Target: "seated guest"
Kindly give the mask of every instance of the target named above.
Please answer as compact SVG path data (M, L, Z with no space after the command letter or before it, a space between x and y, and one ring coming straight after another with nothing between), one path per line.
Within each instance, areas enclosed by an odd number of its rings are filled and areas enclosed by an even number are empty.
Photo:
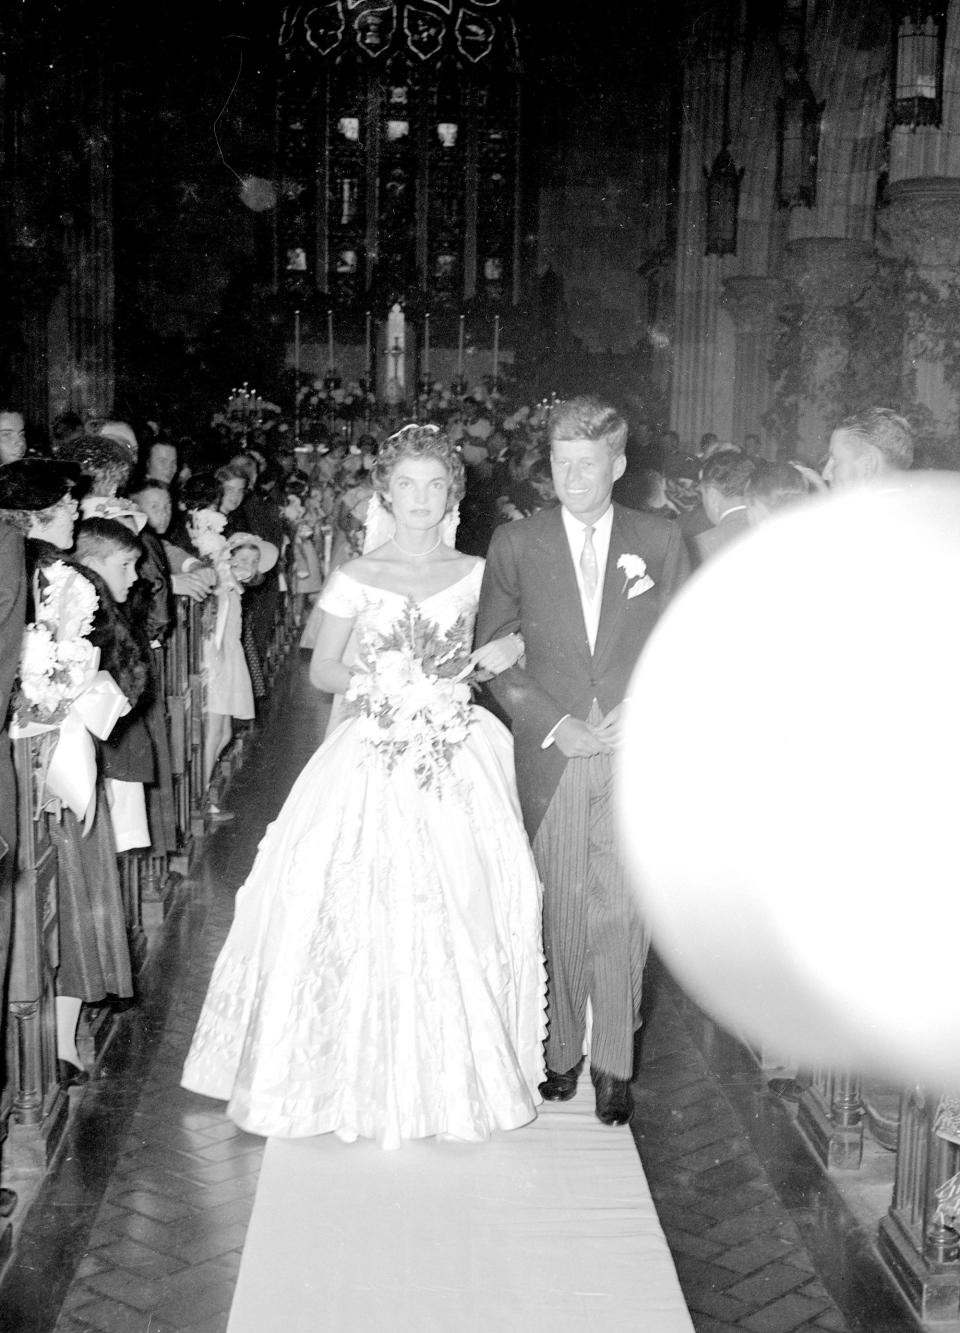
M697 564L702 563L738 538L748 527L746 508L746 490L755 469L754 461L733 448L720 450L703 465L700 477L700 492L704 511L711 524L711 528L694 537L692 553Z

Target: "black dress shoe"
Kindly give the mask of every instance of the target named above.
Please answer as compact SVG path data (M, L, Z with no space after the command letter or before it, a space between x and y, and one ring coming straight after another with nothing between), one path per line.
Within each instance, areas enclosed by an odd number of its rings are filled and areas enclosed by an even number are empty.
M89 1081L89 1073L84 1069L64 1059L58 1059L58 1080L61 1087L66 1088L81 1086Z
M630 1082L600 1071L591 1070L591 1078L596 1091L596 1116L605 1125L621 1125L628 1122L634 1107Z
M4 1187L0 1189L0 1218L5 1218L10 1216L14 1211L17 1205L18 1197L15 1191Z
M581 1071L583 1060L566 1073L558 1073L548 1068L546 1072L546 1080L539 1085L539 1091L544 1100L557 1101L564 1101L572 1099L576 1093L578 1076Z

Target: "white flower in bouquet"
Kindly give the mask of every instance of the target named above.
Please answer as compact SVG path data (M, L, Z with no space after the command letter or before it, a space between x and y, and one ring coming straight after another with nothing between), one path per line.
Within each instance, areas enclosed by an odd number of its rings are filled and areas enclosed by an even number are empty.
M25 627L22 641L15 711L19 722L33 722L48 726L60 724L74 701L89 685L99 665L99 650L87 640L99 602L95 588L80 572L57 560L43 571L47 582L37 608L37 619Z
M193 542L200 556L205 558L218 556L224 549L226 542L223 532L228 516L211 509L193 510L189 517L189 527Z
M385 762L388 772L400 763L411 769L420 787L442 792L453 751L466 737L473 718L469 687L455 678L468 656L464 627L460 621L445 632L423 617L413 601L408 602L403 619L386 635L371 636L363 640L345 699L353 712L362 720L365 740Z
M54 635L60 641L82 638L90 633L99 601L94 585L76 569L60 561L55 561L45 569L46 584L37 612L37 620L54 627Z

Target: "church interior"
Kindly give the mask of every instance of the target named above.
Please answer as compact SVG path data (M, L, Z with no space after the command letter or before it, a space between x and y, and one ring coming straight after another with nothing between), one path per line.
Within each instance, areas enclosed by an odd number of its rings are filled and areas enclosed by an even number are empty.
M31 450L49 454L71 422L130 421L139 437L172 440L197 469L239 447L288 452L311 478L333 447L354 454L403 422L528 423L550 402L588 392L615 403L630 426L628 458L645 459L669 431L689 457L707 433L766 458L822 468L833 427L852 412L882 402L911 422L922 467L960 470L960 0L621 0L591 8L565 0L214 0L205 6L121 6L109 0L20 0L0 13L0 252L5 310L0 326L0 411L21 413ZM204 767L199 613L182 606L163 657L178 844L161 855L124 851L120 871L136 978L136 1001L84 1006L80 1037L90 1082L62 1087L55 1052L56 856L37 790L39 747L17 739L20 845L5 1013L6 1073L0 1094L0 1167L14 1202L0 1214L0 1333L223 1333L227 1328L265 1145L177 1082L212 965L230 923L234 893L297 770L321 740L329 701L309 685L293 597L279 607L265 658L265 699L217 767L218 793L236 817L211 823ZM807 1068L722 1025L686 993L653 948L629 1150L644 1175L696 1333L960 1332L960 1235L942 1201L960 1173L960 1141L943 1132L942 1089L843 1067ZM672 1323L601 1323L665 1333Z

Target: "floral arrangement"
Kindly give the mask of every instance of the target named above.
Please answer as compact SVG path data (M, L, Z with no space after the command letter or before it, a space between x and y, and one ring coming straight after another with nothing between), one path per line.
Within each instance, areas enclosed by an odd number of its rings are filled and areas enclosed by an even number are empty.
M206 559L216 559L225 548L226 542L223 533L227 520L226 514L207 508L191 511L189 521L191 536L199 555Z
M411 767L420 788L441 794L454 750L465 740L472 721L469 686L462 678L469 659L465 621L461 617L446 632L422 616L415 602L409 599L401 617L389 633L369 636L362 640L346 697L349 710L363 720L364 739L384 759L388 773L400 762Z
M15 705L18 724L32 722L53 727L63 721L72 704L89 685L98 668L100 651L88 639L100 600L91 582L62 561L56 561L45 570L46 583L34 620L24 631L19 671L19 685Z

